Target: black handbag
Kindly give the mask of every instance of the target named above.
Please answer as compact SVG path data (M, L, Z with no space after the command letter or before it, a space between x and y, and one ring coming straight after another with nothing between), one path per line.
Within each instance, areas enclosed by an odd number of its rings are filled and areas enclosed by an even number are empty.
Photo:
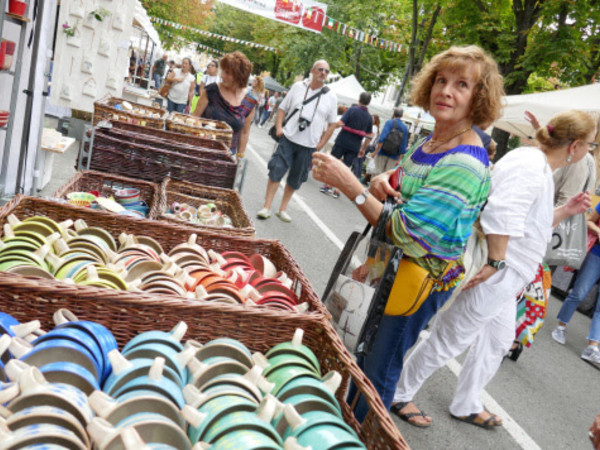
M329 92L329 87L324 86L318 93L303 101L302 106L305 106L325 93ZM276 135L276 125L274 125L267 131L270 137L277 142L279 142L281 137ZM282 125L282 128L285 127L288 122L301 108L295 108L285 119Z

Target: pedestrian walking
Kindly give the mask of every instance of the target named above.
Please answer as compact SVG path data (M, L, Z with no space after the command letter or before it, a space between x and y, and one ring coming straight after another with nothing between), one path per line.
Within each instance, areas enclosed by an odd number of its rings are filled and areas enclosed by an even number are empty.
M554 209L552 171L583 159L595 137L597 124L588 113L576 111L567 111L554 116L546 126L539 129L536 136L541 148L523 147L511 151L494 165L490 195L480 218L481 226L486 236L488 251L488 262L469 282L453 304L436 318L429 337L421 341L406 361L394 399L392 411L411 424L418 426L429 426L432 420L414 405L413 400L423 383L438 369L469 348L459 377L455 395L450 407L450 413L455 419L491 430L502 425L502 419L484 409L480 397L483 390L496 373L515 336L516 296L533 279L545 253L552 234L552 227L570 216L584 212L590 206L590 193L579 192L564 205Z
M166 80L172 84L167 97L167 110L171 112L175 111L179 113L182 113L189 108L193 96L195 83L195 78L192 72L193 69L191 59L186 57L182 61L182 65L181 70L177 68L170 72Z
M385 124L373 153L373 157L375 160L376 170L375 174L379 174L387 171L396 166L401 155L405 154L408 140L408 129L401 119L403 112L402 108L395 108L392 119L388 120Z
M249 78L252 71L252 64L243 52L236 51L225 55L221 60L221 81L208 84L203 90L193 115L225 122L230 125L233 131L232 142L230 148L231 152L239 158L243 158L248 139L254 112L257 104L256 99L249 94L247 88Z
M329 64L324 60L316 61L311 70L311 78L306 80L295 83L281 104L276 119L276 135L279 139L278 147L271 157L268 164L269 175L263 208L257 214L257 218L265 220L271 218L271 207L275 194L284 175L288 173L283 196L279 209L276 214L279 219L285 222L291 222L291 218L286 210L293 195L308 178L312 154L316 151L320 151L328 141L336 125L337 98L324 84L330 71ZM329 124L324 132L325 124Z
M503 83L496 63L478 46L451 47L432 58L415 78L411 92L411 103L429 111L436 118L434 133L404 156L400 168L388 171L374 178L366 190L343 163L327 155L315 154L313 160L313 174L316 179L337 187L358 206L359 210L372 225L376 225L383 209L381 202L389 196L403 200L396 205L387 226L389 240L403 251L403 262L416 271L427 274L439 280L439 286L433 289L417 311L409 316L385 314L380 322L370 354L358 357L357 361L381 397L386 408L390 408L395 388L401 373L404 356L417 340L419 334L451 295L464 270L460 260L473 224L488 195L490 178L487 153L472 125L484 126L500 117ZM348 402L357 402L354 411L356 418L362 423L369 409L365 401L352 383ZM402 183L390 184L390 178L399 179L401 170L404 175ZM413 294L406 301L415 300ZM408 414L420 411L402 411Z
M350 167L355 159L360 156L364 156L366 148L372 137L373 127L373 119L367 108L371 100L371 94L367 92L362 92L359 97L359 103L348 109L337 123L337 126L342 128L336 139L332 150L331 155L342 160L346 166ZM340 194L338 190L329 186L325 183L320 190L324 194L330 195L334 198L339 198Z
M157 59L152 67L151 72L151 77L154 81L154 85L155 89L160 89L162 82L162 78L164 74L167 60L168 56L164 53L161 58Z

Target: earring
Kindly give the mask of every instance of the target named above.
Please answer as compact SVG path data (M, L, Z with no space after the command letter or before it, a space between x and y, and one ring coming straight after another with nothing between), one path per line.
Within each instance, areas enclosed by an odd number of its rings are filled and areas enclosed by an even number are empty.
M570 163L572 159L572 155L570 153L569 155L566 159L566 162L569 163Z

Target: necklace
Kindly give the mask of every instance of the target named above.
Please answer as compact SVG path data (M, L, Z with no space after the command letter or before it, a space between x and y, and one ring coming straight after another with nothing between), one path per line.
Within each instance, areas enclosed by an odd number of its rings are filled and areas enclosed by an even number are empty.
M448 138L441 140L437 140L432 138L428 143L429 144L430 152L431 152L439 147L444 144L450 141L458 136L463 134L470 130L471 128L470 126L463 129L452 135Z

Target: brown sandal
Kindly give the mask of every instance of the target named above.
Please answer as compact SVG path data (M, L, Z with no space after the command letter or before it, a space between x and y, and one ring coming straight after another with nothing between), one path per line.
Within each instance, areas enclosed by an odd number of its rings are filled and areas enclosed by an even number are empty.
M490 430L498 426L502 426L502 422L500 418L496 415L490 413L490 417L484 421L480 416L481 413L474 413L470 415L461 417L450 414L453 418L470 424L478 426L485 429ZM481 421L476 421L479 419Z

